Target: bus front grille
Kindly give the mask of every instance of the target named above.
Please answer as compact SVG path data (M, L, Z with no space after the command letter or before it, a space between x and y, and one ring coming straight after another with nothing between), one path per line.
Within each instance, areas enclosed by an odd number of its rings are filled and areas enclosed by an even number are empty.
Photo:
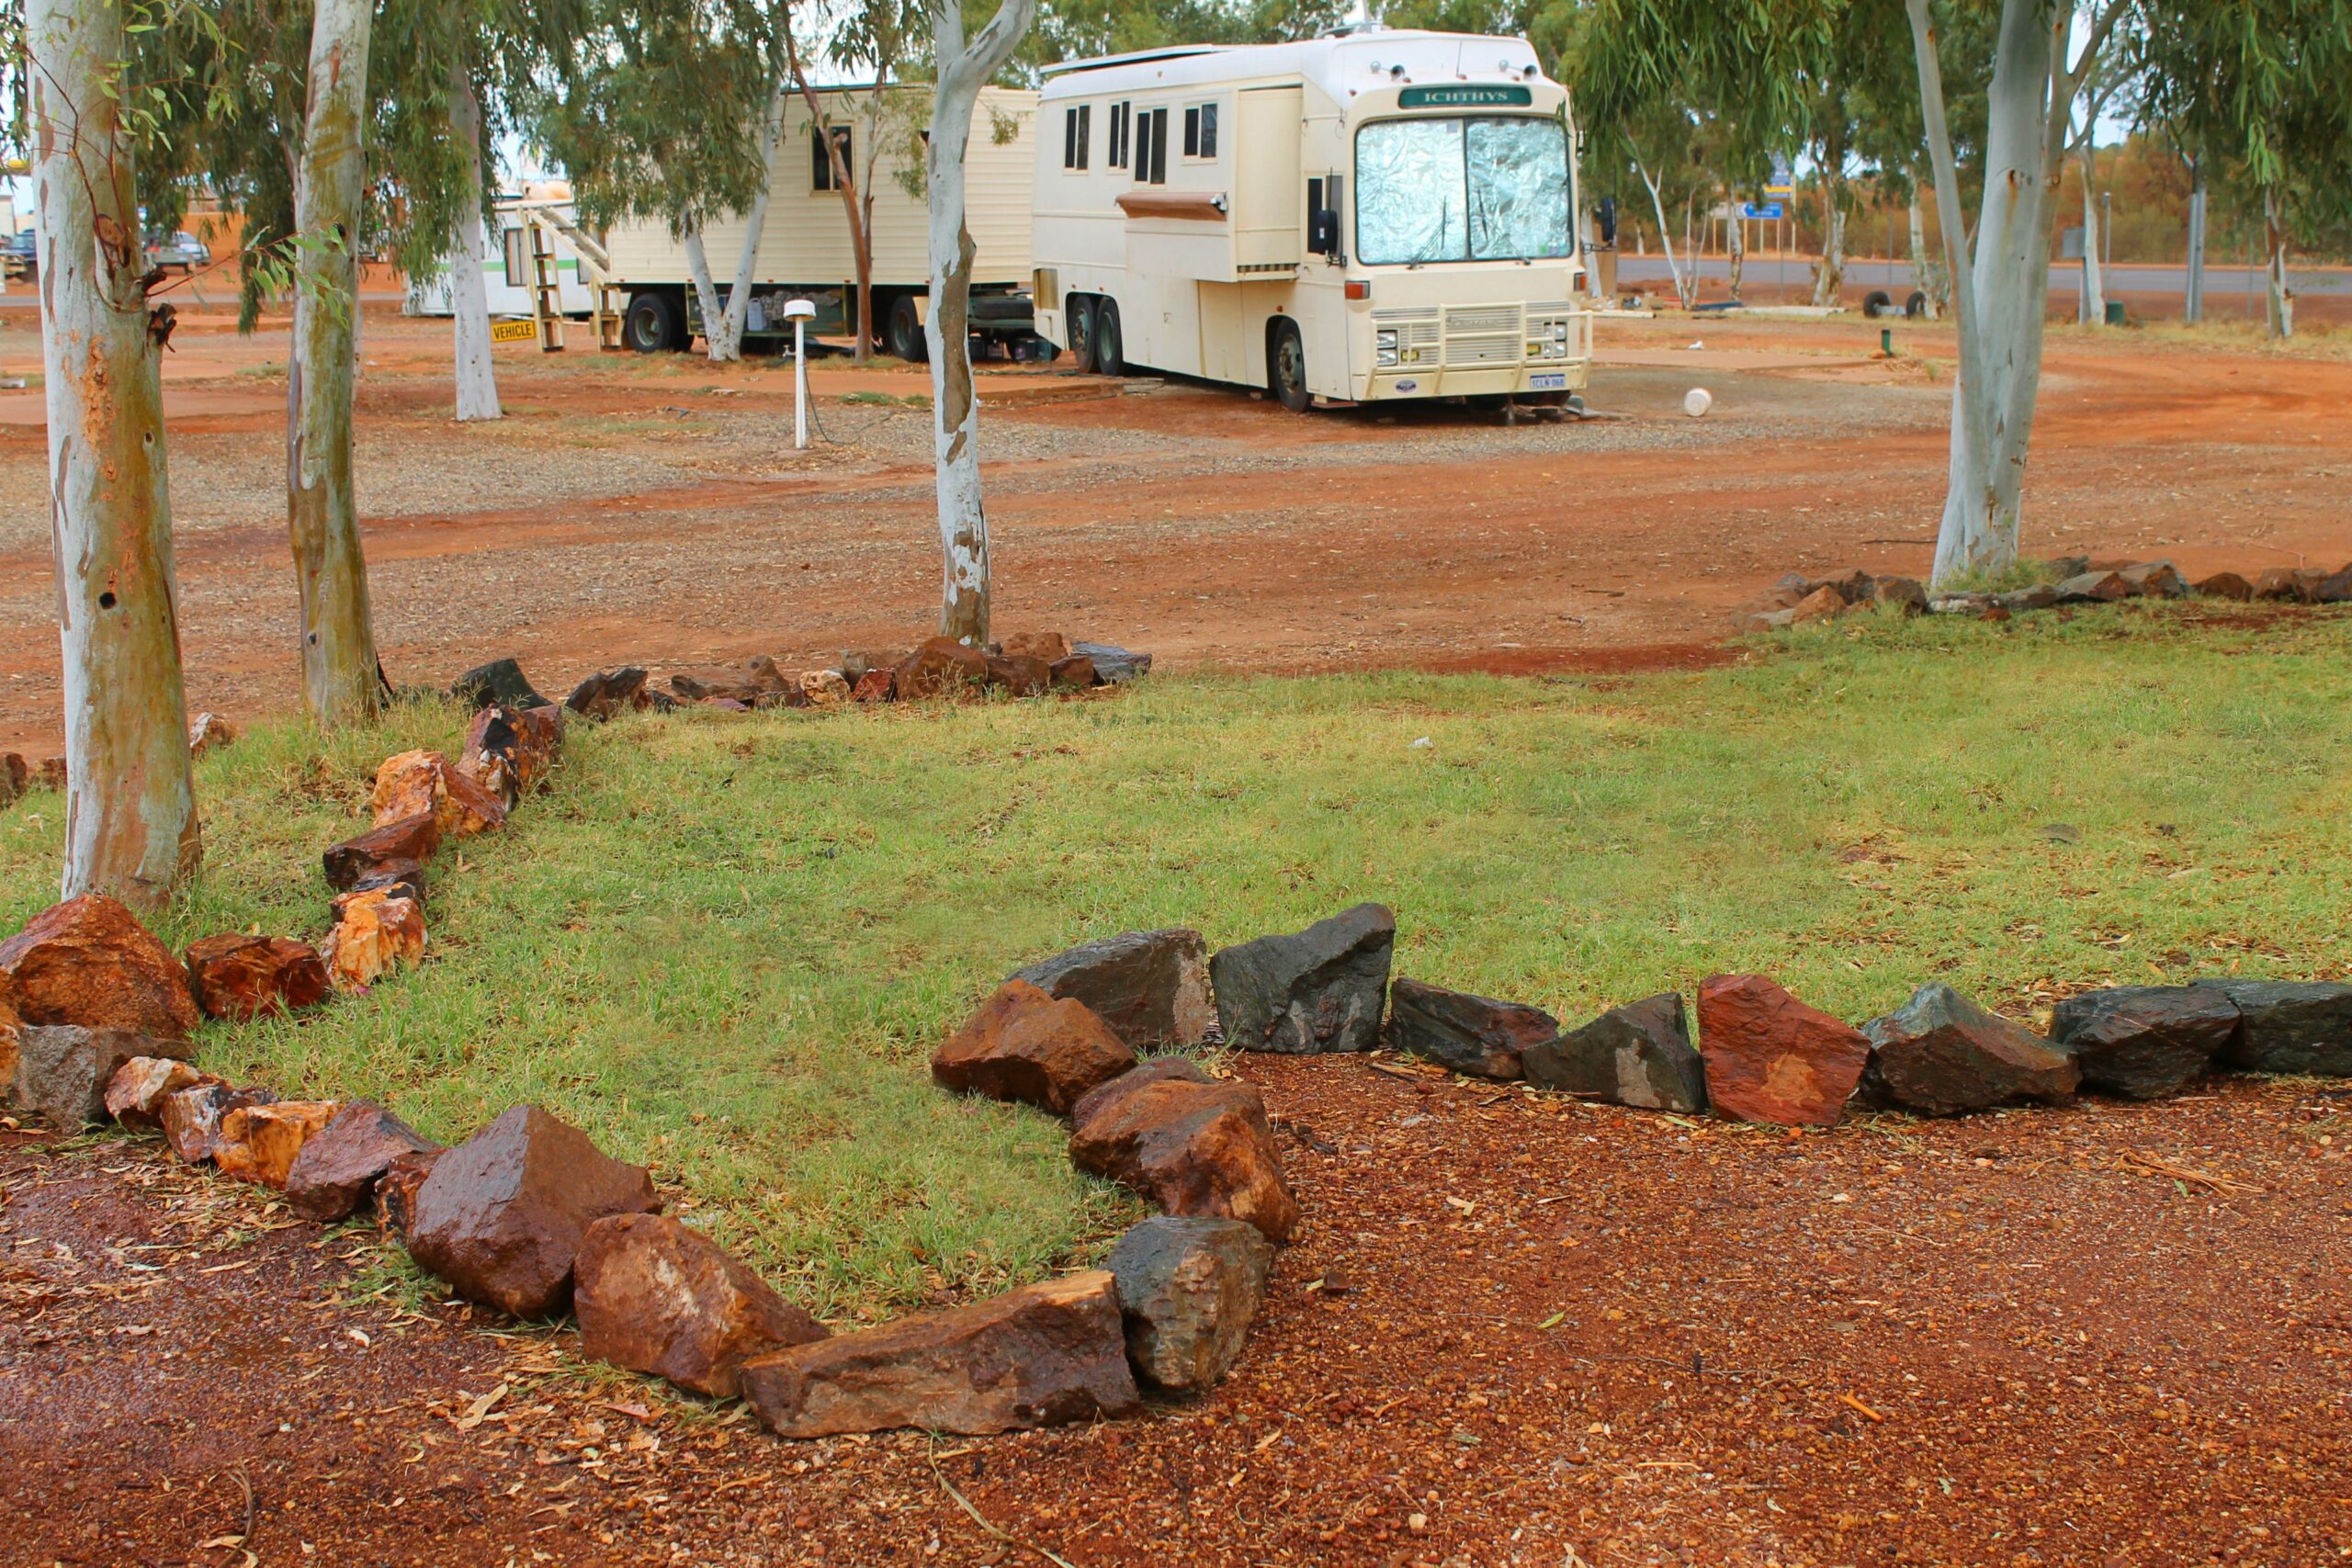
M1453 309L1446 311L1443 363L1448 366L1478 366L1517 363L1521 359L1521 307L1510 305Z

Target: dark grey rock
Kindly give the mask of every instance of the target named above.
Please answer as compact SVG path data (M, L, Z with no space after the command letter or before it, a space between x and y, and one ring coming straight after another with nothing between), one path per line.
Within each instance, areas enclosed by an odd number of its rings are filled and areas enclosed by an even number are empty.
M2056 585L2054 602L2061 604L2108 603L2132 596L2138 591L2119 572L2101 570L2088 570L2067 579Z
M1252 1320L1264 1297L1275 1247L1251 1224L1227 1218L1158 1216L1138 1224L1122 1237L1104 1265L1117 1281L1129 1359L1138 1378L1168 1390L1204 1391L1221 1381L1240 1355Z
M2059 601L2056 588L2047 584L2040 584L1995 595L1994 602L1996 606L2013 613L2050 608Z
M1216 1015L1210 994L1205 943L1200 932L1182 927L1132 932L1093 941L1015 972L1011 977L1027 981L1057 998L1076 998L1095 1012L1123 1042L1135 1050L1193 1049L1204 1043Z
M72 1025L29 1026L21 1027L13 1098L17 1108L39 1115L53 1128L69 1132L109 1120L105 1104L106 1089L118 1070L134 1057L155 1057L184 1061L193 1059L194 1048L190 1042L153 1037L134 1031Z
M1924 614L1928 607L1928 598L1923 585L1917 579L1896 576L1879 576L1872 579L1870 600L1873 604L1894 606L1909 615Z
M1080 641L1069 644L1072 656L1083 656L1091 660L1097 676L1102 682L1114 684L1125 683L1150 672L1154 656L1148 652L1137 652L1105 644Z
M2225 1065L2247 1071L2270 1074L2352 1077L2352 984L2222 981L2200 983L2224 994L2242 1014L2239 1033L2224 1054Z
M2235 1005L2215 986L2107 987L2065 999L2052 1012L2051 1044L2075 1056L2085 1086L2145 1100L2172 1093L2206 1071L2237 1034L2241 1016Z
M582 682L566 699L565 706L571 711L594 722L609 719L618 713L650 706L647 690L648 671L642 667L626 666L594 673Z
M1295 934L1264 937L1219 951L1210 961L1211 980L1225 1041L1231 1048L1293 1055L1371 1050L1378 1042L1395 934L1395 917L1385 907L1367 902Z
M1389 1049L1430 1058L1461 1074L1499 1080L1512 1080L1521 1077L1521 1053L1559 1036L1559 1021L1540 1009L1444 989L1401 977L1391 985L1385 1043Z
M1577 1030L1523 1053L1526 1078L1541 1088L1598 1097L1610 1103L1682 1112L1702 1112L1707 1105L1703 1061L1689 1038L1683 998L1678 993L1666 993L1614 1009Z
M1872 1045L1868 1078L1893 1104L1928 1115L1952 1115L2021 1099L2054 1102L2071 1100L2080 1081L2080 1069L2073 1057L2016 1023L1981 1008L1939 981L1920 987L1902 1009L1862 1026Z
M549 701L534 689L514 658L508 656L469 671L451 684L450 694L474 710L493 705L515 708L527 708L547 705Z
M2189 584L2174 564L2167 559L2132 565L2122 569L2120 573L2136 594L2170 598L2187 597L2189 592Z

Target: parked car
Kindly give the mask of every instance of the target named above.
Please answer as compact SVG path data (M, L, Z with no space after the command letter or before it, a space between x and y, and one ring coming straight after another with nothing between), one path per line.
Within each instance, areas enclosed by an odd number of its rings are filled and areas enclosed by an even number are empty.
M31 277L37 270L37 231L28 228L16 233L0 246L0 267L5 267L5 274L8 278Z
M209 246L191 233L182 231L167 236L158 233L149 235L146 250L149 267L172 268L189 273L209 265L212 259Z

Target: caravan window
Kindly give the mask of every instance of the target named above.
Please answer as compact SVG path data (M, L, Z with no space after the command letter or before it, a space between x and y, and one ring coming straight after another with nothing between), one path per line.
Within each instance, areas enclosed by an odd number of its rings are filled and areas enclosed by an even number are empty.
M1108 149L1107 166L1114 170L1127 167L1131 104L1123 101L1110 106L1108 127Z
M1134 117L1134 180L1139 184L1166 184L1166 172L1169 110L1163 107L1143 111Z
M1184 112L1183 155L1189 159L1214 160L1217 154L1217 131L1218 106L1214 102L1187 107Z
M1083 171L1089 167L1089 149L1091 105L1079 105L1066 110L1065 130L1065 156L1064 166L1066 170Z
M1558 119L1529 116L1394 119L1368 124L1357 134L1356 247L1359 260L1370 265L1554 258L1570 255L1568 171L1565 129Z
M811 135L812 159L812 192L830 192L837 189L826 139L838 147L845 170L852 165L853 130L849 126L825 127L825 136Z
M518 225L510 225L503 230L503 268L507 287L526 288L529 281L527 254L525 244L523 229Z

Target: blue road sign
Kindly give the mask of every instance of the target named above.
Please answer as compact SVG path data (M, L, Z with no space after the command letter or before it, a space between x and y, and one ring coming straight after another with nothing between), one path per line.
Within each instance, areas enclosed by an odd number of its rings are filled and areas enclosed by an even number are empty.
M1779 220L1784 217L1783 206L1778 202L1766 203L1743 203L1739 213L1743 220Z

